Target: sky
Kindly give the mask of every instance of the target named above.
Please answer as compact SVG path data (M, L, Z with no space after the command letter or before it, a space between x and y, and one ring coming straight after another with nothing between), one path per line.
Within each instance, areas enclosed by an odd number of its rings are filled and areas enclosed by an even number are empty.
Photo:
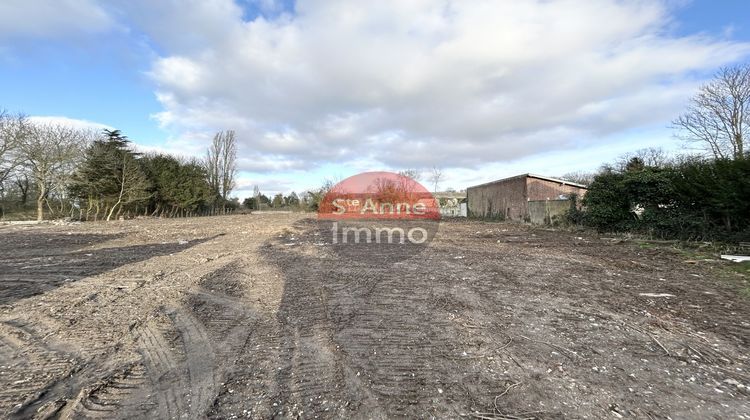
M255 184L267 193L302 191L364 171L441 168L445 176L439 188L461 188L527 172L553 176L576 171L591 171L623 154L647 147L661 147L675 154L687 151L669 125L684 109L689 98L719 67L748 62L750 54L750 2L739 0L383 0L376 2L344 0L1 0L0 5L0 108L27 114L35 120L95 128L118 128L142 150L202 157L214 132L235 129L239 143L238 197L249 197Z

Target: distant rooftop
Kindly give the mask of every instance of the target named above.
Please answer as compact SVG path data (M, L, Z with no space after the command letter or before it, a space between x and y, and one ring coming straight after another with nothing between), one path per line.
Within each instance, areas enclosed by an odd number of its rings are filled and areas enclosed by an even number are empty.
M431 194L436 198L465 198L466 196L466 192L464 191L444 191L440 192L435 192Z

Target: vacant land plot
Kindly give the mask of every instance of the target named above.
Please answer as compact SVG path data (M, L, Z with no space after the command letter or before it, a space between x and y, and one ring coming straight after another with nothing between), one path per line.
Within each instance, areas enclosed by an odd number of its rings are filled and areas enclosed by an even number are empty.
M313 220L296 214L169 220L143 220L63 226L0 226L0 417L109 417L216 418L323 417L612 418L750 418L750 299L744 295L748 278L727 271L728 263L687 256L679 251L562 232L536 230L520 225L460 221L443 223L435 241L418 257L389 265L364 252L356 262L339 258L316 232Z

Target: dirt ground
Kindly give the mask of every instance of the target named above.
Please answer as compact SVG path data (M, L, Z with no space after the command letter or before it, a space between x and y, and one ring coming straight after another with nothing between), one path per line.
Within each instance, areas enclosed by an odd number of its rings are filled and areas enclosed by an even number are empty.
M375 257L363 252L358 261L342 260L317 233L314 220L301 214L266 214L193 219L147 220L69 225L0 226L0 417L239 418L374 418L415 417L503 419L610 418L680 419L685 418L750 418L750 297L744 294L749 278L728 272L726 262L692 256L666 246L651 246L585 234L534 229L522 225L460 221L445 221L428 249L411 259L393 264L373 263Z

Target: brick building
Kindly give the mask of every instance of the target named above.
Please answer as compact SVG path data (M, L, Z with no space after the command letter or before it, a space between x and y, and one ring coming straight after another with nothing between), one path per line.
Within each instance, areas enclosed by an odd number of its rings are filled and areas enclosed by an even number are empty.
M569 207L569 199L572 194L582 197L586 192L586 186L571 182L548 177L531 174L525 174L517 176L499 180L467 188L468 215L472 217L491 218L496 218L508 220L529 221L533 223L549 223L554 217L562 215Z

